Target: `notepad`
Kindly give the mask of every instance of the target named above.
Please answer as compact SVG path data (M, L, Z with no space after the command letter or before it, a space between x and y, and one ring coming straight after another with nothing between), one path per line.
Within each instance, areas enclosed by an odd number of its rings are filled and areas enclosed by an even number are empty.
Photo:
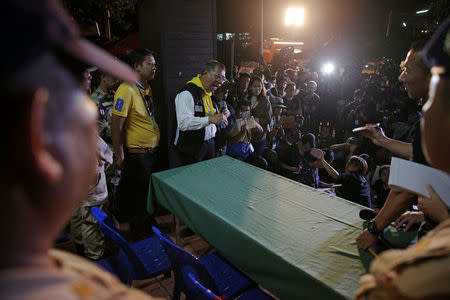
M440 170L427 166L406 160L395 157L393 157L391 161L389 184L390 188L396 190L405 190L430 198L430 196L426 188L430 184L445 203L450 208L450 175Z
M252 116L247 119L240 118L236 120L236 127L240 130L242 126L242 125L247 124L247 129L250 130L256 127L256 122L253 116Z

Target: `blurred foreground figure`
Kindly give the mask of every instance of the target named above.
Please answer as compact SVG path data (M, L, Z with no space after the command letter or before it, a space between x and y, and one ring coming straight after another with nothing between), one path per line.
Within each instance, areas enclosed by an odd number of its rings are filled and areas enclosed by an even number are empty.
M85 259L62 251L50 250L55 238L87 195L89 189L95 182L97 133L96 126L97 115L95 106L82 91L83 71L87 64L94 64L116 77L129 82L137 82L137 76L126 66L114 60L100 49L79 38L77 30L57 1L31 1L6 1L0 20L2 34L11 44L7 47L2 47L1 53L5 60L0 67L1 87L5 95L2 107L8 112L1 120L4 132L0 158L3 170L0 185L2 207L0 221L0 237L3 242L0 248L0 299L150 299L147 295L122 285L116 278Z
M361 287L356 294L357 299L450 299L450 285L448 284L450 276L450 221L448 208L431 186L427 187L432 198L419 197L418 207L425 215L439 224L435 229L431 231L415 245L405 250L389 250L380 255L371 265L371 274L363 276L361 280ZM450 145L447 134L450 129L450 80L449 76L450 66L450 19L438 29L438 30L425 47L422 55L425 61L431 69L432 75L429 98L423 109L423 120L421 125L422 137L422 146L427 161L434 167L450 174L450 160L448 156ZM440 195L445 198L449 195Z

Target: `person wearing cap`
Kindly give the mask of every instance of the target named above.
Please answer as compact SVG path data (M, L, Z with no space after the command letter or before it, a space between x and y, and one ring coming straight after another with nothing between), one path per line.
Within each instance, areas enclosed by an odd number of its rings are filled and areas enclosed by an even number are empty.
M369 274L363 276L360 281L360 288L356 293L356 299L450 299L450 286L448 282L450 275L450 216L446 205L435 191L432 186L428 186L431 198L419 197L418 202L418 208L427 216L435 220L439 225L425 236L415 245L405 250L393 250L385 251L372 262ZM424 48L422 56L427 65L431 68L432 77L430 83L430 92L428 100L422 108L423 118L421 126L422 136L422 146L426 158L430 165L450 174L450 161L447 154L450 150L450 144L447 134L450 129L450 105L449 101L450 87L449 71L450 67L450 20L447 20L436 32Z
M211 60L204 65L202 73L196 76L185 85L176 96L175 101L175 106L177 122L177 128L174 143L182 163L184 165L190 164L215 157L215 143L214 139L219 126L226 126L228 123L227 119L230 113L226 108L221 112L215 107L211 98L213 92L218 88L226 81L225 74L225 66L217 60Z
M160 137L160 131L155 119L155 110L149 81L153 80L156 72L155 58L152 52L145 48L137 48L130 52L126 59L129 64L139 76L139 81L136 85L125 82L120 85L114 96L112 123L112 141L117 160L116 165L117 169L122 170L117 197L114 199L113 210L115 215L120 222L129 222L133 240L138 240L146 237L151 231L151 220L146 212L146 204L148 192L148 186L151 175L157 164L157 153Z
M81 88L84 64L94 64L124 81L137 82L137 76L127 65L116 61L102 50L80 38L76 27L57 1L44 1L4 0L0 26L3 36L14 42L7 47L2 47L1 55L8 58L0 67L0 85L6 100L2 107L9 112L0 120L3 130L0 158L3 169L9 172L1 172L0 193L2 208L0 215L0 237L3 242L0 248L0 294L2 299L151 299L149 295L123 285L117 278L86 259L58 250L51 249L54 241L95 182L97 158L96 150L97 142L97 115L95 106Z

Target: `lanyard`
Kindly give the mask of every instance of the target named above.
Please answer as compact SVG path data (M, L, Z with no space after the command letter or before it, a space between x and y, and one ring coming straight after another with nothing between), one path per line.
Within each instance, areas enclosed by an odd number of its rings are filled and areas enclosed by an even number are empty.
M151 107L153 107L153 104L152 97L151 97L147 95L144 97L141 91L141 89L145 89L145 88L141 83L137 83L136 85L137 87L142 100L150 117L153 117L153 111L152 113ZM150 105L147 104L150 103Z
M144 97L141 91L141 89L145 89L145 88L140 82L136 83L137 88L146 109L150 118L151 123L153 127L156 127L157 125L152 112L153 104L152 97L147 95Z

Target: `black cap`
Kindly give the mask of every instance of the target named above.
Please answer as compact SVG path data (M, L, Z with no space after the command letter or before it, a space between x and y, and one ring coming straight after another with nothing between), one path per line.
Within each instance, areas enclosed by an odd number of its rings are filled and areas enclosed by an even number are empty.
M17 70L48 50L57 48L87 65L97 66L104 71L119 79L133 83L138 81L137 75L125 64L115 59L111 55L79 36L78 28L57 0L5 0L0 17L0 33L5 42L0 51L3 61L0 68L0 76L4 77Z
M450 68L450 19L448 19L438 28L431 38L424 47L422 52L422 56L426 64L432 69L432 73L437 74L444 74L449 72Z

